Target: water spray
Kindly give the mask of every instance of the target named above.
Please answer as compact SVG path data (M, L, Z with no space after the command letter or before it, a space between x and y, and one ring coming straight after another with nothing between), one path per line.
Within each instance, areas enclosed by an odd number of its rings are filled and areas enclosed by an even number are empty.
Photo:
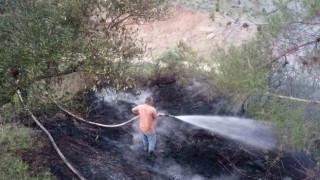
M213 132L225 137L238 141L240 141L246 144L256 147L264 149L271 149L275 148L276 143L274 139L272 129L266 124L260 121L260 122L255 120L235 117L211 116L199 116L195 115L181 116L175 116L168 114L159 114L160 117L170 117L187 123Z
M172 115L168 114L159 114L159 117L169 117L176 118Z

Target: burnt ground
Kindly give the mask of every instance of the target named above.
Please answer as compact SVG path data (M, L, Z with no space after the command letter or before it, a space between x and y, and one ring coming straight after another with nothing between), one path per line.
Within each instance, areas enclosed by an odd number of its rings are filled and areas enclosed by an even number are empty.
M157 145L156 150L157 158L153 159L144 154L140 137L137 128L137 121L119 128L102 128L86 124L66 116L66 118L58 117L52 120L43 121L45 127L49 129L61 150L67 158L85 178L94 180L113 179L220 179L282 179L288 177L295 179L302 179L314 176L313 172L314 162L308 156L301 152L289 152L278 150L268 151L254 148L219 136L211 132L197 128L173 118L165 117L158 121L157 128ZM216 97L210 100L206 97L203 86L182 88L173 83L172 84L148 88L153 94L156 108L173 115L202 114L236 115L241 117L245 113L241 105L230 106L231 100L226 97ZM86 97L85 101L90 110L87 115L87 120L108 124L117 124L133 117L131 109L135 104L129 101L121 100L113 103L97 100L93 93L89 93ZM52 147L48 146L45 150L51 171L58 179L77 179L58 158Z

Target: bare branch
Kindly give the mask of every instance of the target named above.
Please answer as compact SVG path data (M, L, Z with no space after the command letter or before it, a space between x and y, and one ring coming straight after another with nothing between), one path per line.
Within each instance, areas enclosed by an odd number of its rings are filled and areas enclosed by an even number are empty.
M307 42L303 44L296 46L292 48L288 49L287 50L276 57L270 60L269 62L258 67L256 68L259 69L260 69L271 64L275 62L281 58L289 53L290 53L299 49L306 46L316 43L320 40L320 38L315 39L317 40Z
M276 13L279 9L276 9L271 11L266 13L266 16Z
M119 18L122 16L118 16L120 17L114 20L114 21L109 24L109 27L110 29L116 26L117 26L127 19L133 16L130 14L129 15L121 19Z
M298 98L290 96L285 96L279 95L272 93L267 93L267 95L268 95L284 99L292 100L297 101L303 102L312 103L320 104L320 101L314 100L310 100Z

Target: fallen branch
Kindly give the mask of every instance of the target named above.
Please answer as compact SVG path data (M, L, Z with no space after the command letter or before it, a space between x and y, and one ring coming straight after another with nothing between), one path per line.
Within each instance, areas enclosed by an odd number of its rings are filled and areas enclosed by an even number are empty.
M30 109L28 109L24 103L24 101L21 95L21 93L19 89L17 89L17 93L20 101L24 108L28 113L31 117L36 123L46 134L49 138L51 143L58 154L62 160L69 168L78 178L82 180L86 180L71 164L62 153L56 144L53 138L46 128L41 124L33 114Z
M266 95L268 95L284 99L292 100L297 101L303 102L312 103L320 104L320 101L312 100L303 99L290 96L284 96L271 93L267 93Z

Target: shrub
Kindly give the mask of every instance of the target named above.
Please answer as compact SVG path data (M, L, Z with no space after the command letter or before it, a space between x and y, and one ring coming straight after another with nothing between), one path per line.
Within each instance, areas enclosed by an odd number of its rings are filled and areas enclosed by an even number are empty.
M142 65L136 66L135 72L134 74L139 77L143 77L151 80L156 83L160 80L161 81L165 80L170 81L176 81L181 84L185 83L187 79L203 75L203 59L194 52L183 42L179 42L179 44L175 47L167 49L167 51L163 53L160 57L155 59L154 62L144 63Z
M319 155L318 147L315 146L320 139L320 134L318 130L320 127L315 123L310 121L306 118L304 110L306 105L306 103L280 99L274 97L267 100L263 106L259 105L259 101L249 103L248 108L248 115L254 118L267 120L272 122L275 132L282 144L288 147L299 148L303 149L307 152L311 152Z
M225 48L219 48L214 52L214 56L211 62L211 66L213 69L211 72L212 80L215 81L218 86L222 91L231 93L240 94L246 94L259 93L265 91L268 87L268 76L270 72L268 68L257 68L260 64L268 60L270 55L268 50L269 46L263 43L257 38L257 39L244 43L238 47L232 46L227 49Z

